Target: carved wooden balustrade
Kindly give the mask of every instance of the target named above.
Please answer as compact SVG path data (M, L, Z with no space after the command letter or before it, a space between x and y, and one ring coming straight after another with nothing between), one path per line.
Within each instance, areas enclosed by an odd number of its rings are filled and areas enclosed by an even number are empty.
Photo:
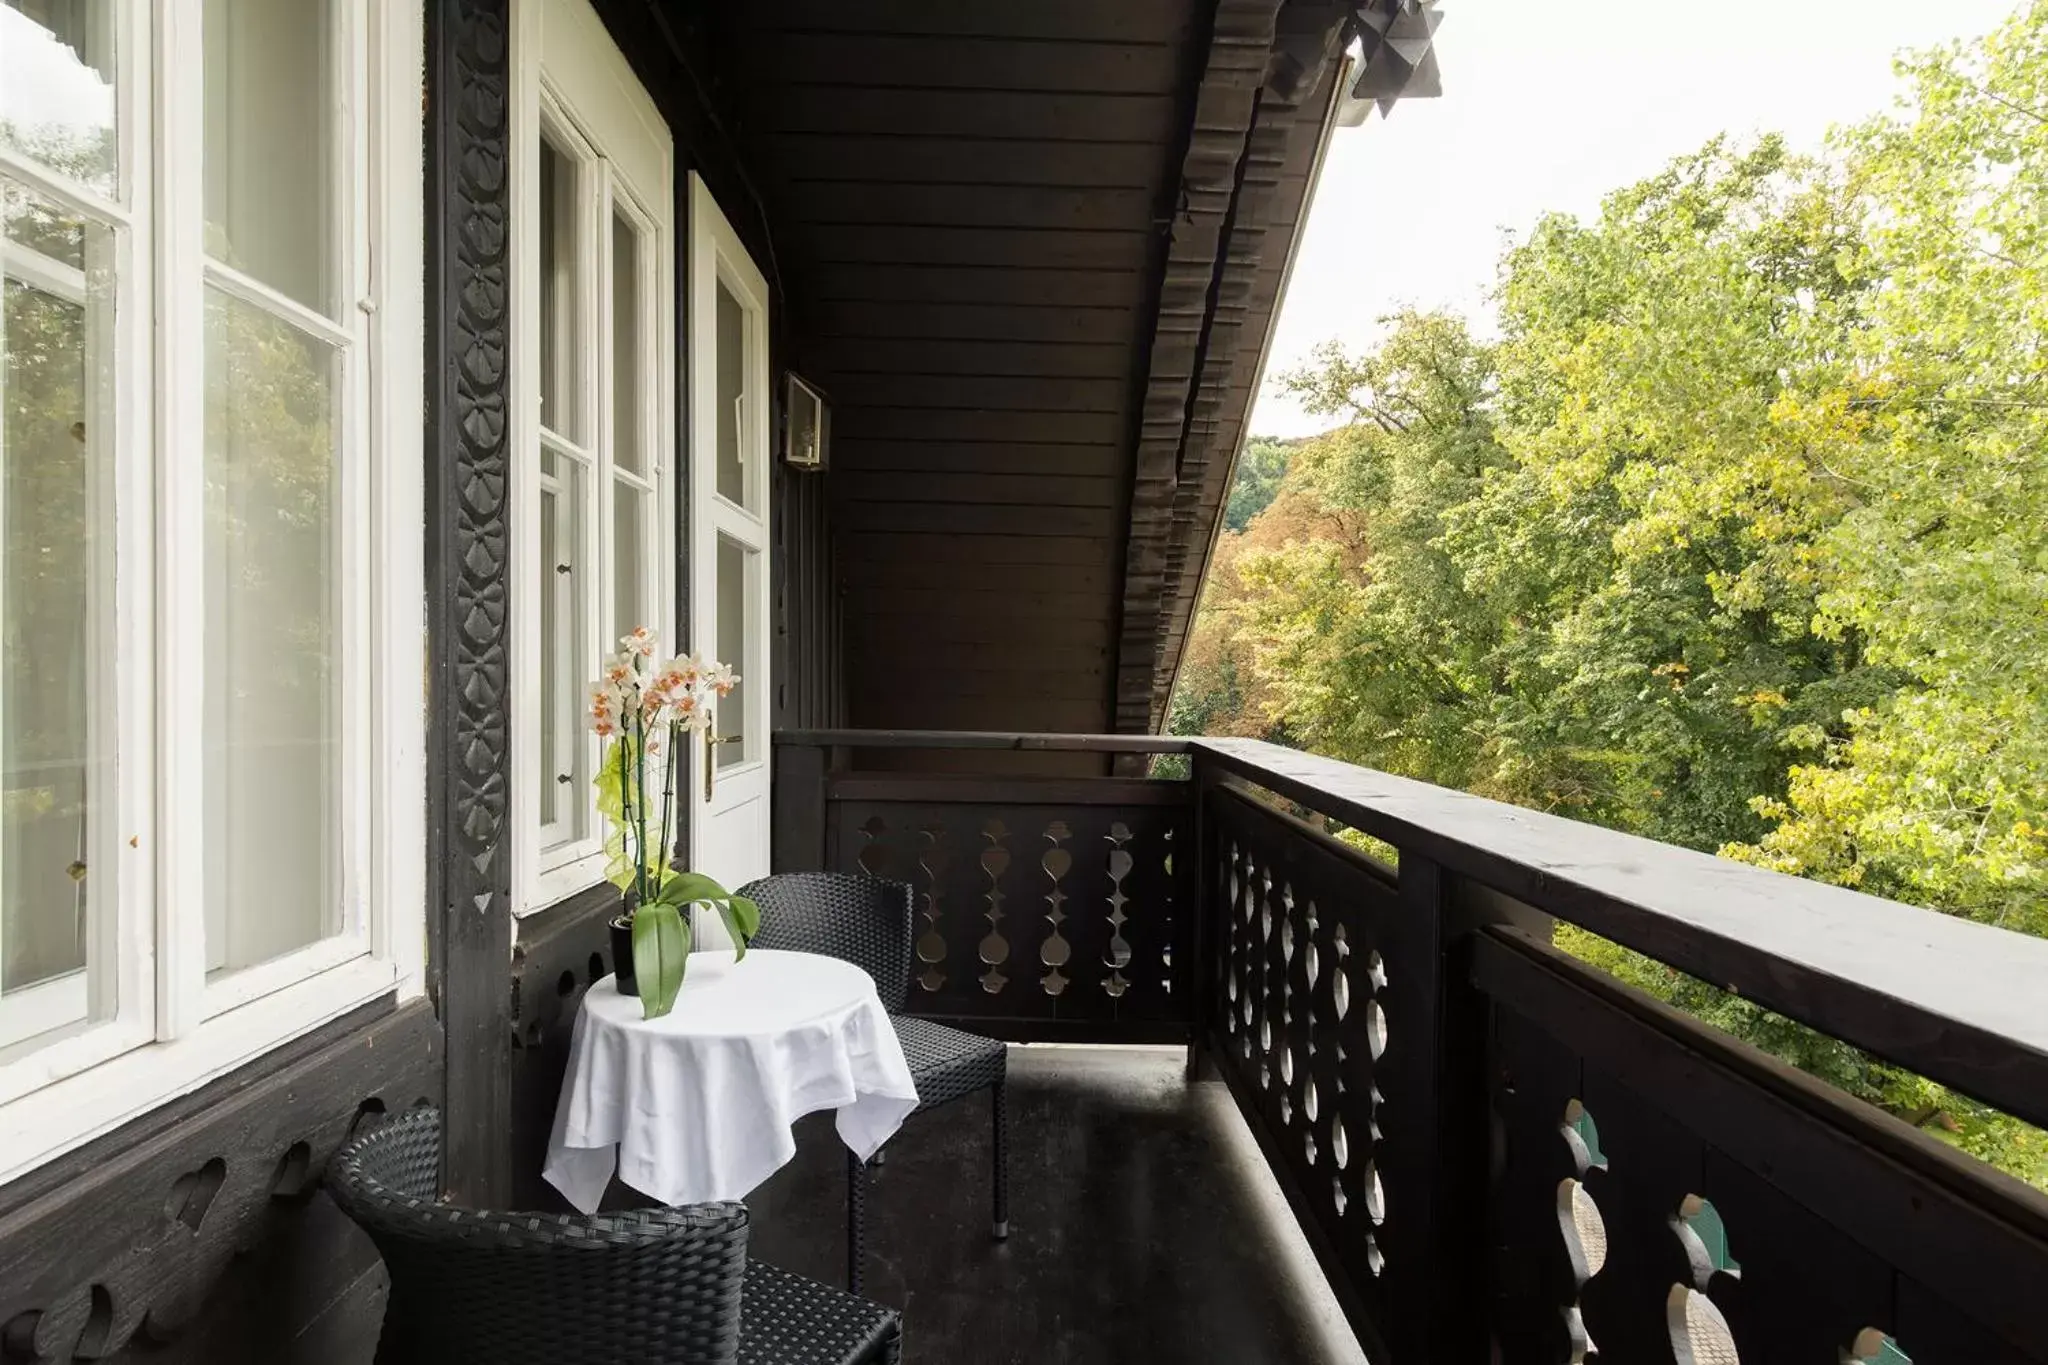
M1551 946L1553 922L1567 920L2035 1124L2048 1127L2048 943L1251 741L839 731L778 736L775 855L780 869L862 869L913 884L918 916L916 1007L1023 1040L1183 1041L1226 1081L1362 1342L1375 1361L1854 1362L2048 1362L2048 1197L1626 986ZM870 770L906 748L943 755L952 770L1003 752L1066 754L1070 777ZM1171 780L1117 775L1157 753L1186 755ZM1385 863L1329 830L1372 835Z

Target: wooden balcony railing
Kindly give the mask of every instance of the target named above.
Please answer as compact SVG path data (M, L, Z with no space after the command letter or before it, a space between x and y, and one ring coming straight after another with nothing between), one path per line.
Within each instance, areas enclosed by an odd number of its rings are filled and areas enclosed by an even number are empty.
M2048 942L1251 741L806 731L777 737L776 856L778 867L862 869L913 883L919 915L917 1008L1021 1039L1183 1040L1227 1082L1368 1353L1377 1361L1972 1362L2048 1362L2048 1197L1552 948L1551 924L1565 919L2040 1126L2048 1127ZM863 771L881 750L1047 752L1098 774L1060 777ZM1148 753L1186 754L1185 778L1112 775ZM1326 832L1331 824L1370 834L1395 854L1384 863Z

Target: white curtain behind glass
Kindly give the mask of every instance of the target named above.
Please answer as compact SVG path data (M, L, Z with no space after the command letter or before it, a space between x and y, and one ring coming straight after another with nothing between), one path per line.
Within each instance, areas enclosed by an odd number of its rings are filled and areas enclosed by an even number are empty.
M223 972L263 962L339 931L340 772L337 443L341 360L334 348L270 308L209 288L206 312L206 727L208 864L208 967ZM206 0L204 45L206 60L205 196L209 258L322 314L335 313L335 170L332 24L326 5L269 0Z

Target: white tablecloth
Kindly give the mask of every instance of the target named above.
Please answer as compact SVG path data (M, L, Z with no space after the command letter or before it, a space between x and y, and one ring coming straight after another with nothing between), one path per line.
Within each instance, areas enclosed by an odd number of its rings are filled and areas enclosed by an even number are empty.
M667 1205L741 1199L795 1154L791 1123L806 1113L835 1108L838 1134L864 1160L892 1136L917 1103L916 1089L899 1042L868 975L848 963L817 955L756 949L736 964L728 950L694 953L672 1013L644 1021L639 999L619 994L610 976L590 987L579 1012L544 1169L545 1177L579 1210L594 1212L615 1169L625 1184Z

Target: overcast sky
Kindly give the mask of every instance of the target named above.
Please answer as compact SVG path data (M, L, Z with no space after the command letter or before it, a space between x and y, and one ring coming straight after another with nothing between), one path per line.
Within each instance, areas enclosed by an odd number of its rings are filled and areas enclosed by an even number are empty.
M1890 67L1894 52L1987 32L2015 10L2019 0L1789 0L1773 5L1713 5L1691 0L1583 0L1563 8L1520 0L1444 0L1437 45L1445 96L1400 104L1390 118L1336 131L1297 260L1250 430L1261 435L1301 435L1327 426L1278 393L1273 380L1328 338L1361 348L1376 335L1375 319L1405 305L1483 314L1504 232L1524 229L1546 210L1591 214L1607 191L1648 174L1717 133L1785 132L1798 147L1816 146L1829 126L1886 108L1899 87Z

